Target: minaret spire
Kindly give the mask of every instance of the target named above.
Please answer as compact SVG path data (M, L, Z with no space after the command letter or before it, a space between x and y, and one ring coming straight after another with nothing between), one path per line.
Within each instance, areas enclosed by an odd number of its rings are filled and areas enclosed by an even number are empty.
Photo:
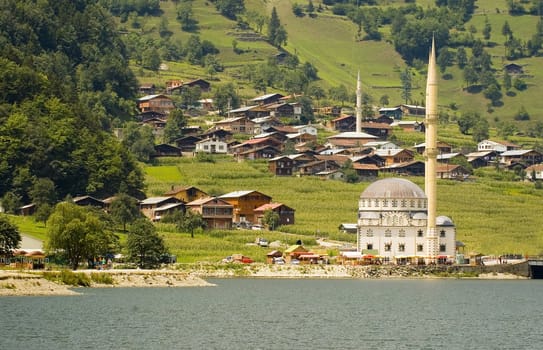
M357 79L356 98L356 133L361 133L362 111L362 92L361 88L360 71L358 71Z
M425 139L425 190L428 202L427 207L427 221L426 244L427 262L431 263L435 263L439 250L439 243L436 230L437 194L436 177L437 149L437 128L438 112L437 108L438 94L438 78L436 65L435 44L434 38L432 38L432 45L429 57L427 82L426 91Z

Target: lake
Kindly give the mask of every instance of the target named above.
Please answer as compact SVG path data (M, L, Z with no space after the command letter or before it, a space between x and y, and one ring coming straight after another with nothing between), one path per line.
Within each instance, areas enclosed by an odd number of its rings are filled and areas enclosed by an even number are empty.
M81 296L17 297L0 297L0 330L0 349L295 349L540 349L543 345L543 280L456 280L440 279L422 280L286 279L211 279L216 287L170 288L103 288L79 289Z

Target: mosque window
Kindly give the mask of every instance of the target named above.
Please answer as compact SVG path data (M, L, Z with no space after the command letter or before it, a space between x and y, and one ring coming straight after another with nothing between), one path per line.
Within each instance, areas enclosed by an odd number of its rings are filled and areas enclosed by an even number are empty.
M391 230L387 229L386 231L385 229L385 237L391 237L392 235Z
M366 235L368 237L373 237L373 230L369 229L368 228Z
M415 200L411 200L410 203L410 207L414 208L415 206Z
M404 229L400 229L399 231L399 235L397 236L401 237L405 237L405 231Z
M388 252L391 251L391 243L385 243L384 248L384 250Z
M440 233L440 237L443 238L447 235L446 234L445 230L441 230Z
M422 230L418 230L417 233L417 237L423 237L423 231Z
M440 252L446 252L446 245L444 244L440 244L439 249Z
M404 198L402 201L401 199L401 207L404 208L407 206L407 202Z
M392 207L395 207L393 208L397 207L398 202L396 201L398 200L394 199L390 202L392 202Z
M398 251L401 252L405 252L405 245L404 243L400 243L398 246Z
M388 206L388 200L386 199L383 200L383 205L384 207Z
M418 200L417 203L418 208L421 208L422 206L422 200Z
M422 244L418 244L417 247L417 252L422 252L423 250L423 246Z
M377 199L375 199L375 203L374 201L375 207L379 207L379 200Z

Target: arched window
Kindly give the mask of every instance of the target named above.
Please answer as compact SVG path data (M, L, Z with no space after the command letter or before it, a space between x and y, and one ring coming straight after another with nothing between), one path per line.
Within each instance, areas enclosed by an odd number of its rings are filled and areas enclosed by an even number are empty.
M401 237L405 237L406 234L404 229L400 229L399 232L398 236Z
M392 230L388 229L386 230L385 231L385 237L391 237L392 235L391 231Z

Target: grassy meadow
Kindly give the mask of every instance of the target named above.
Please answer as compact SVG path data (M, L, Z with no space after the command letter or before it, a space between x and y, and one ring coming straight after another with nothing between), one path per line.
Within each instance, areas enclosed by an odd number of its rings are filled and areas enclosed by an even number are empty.
M174 160L166 159L163 164L146 168L150 196L163 193L172 185L193 185L216 196L235 190L256 190L271 196L274 201L281 202L296 209L296 224L280 228L285 234L275 233L249 232L246 237L238 231L220 232L220 247L236 242L251 242L259 235L280 239L291 233L312 237L319 236L355 242L355 236L338 233L338 226L344 222L356 222L359 196L369 183L350 184L337 181L327 181L309 177L275 177L266 172L266 163L248 161L240 163L223 158L215 163L200 163L193 159ZM457 227L457 239L466 244L466 251L476 251L488 254L518 253L527 254L538 254L543 252L543 216L539 214L543 193L530 183L497 180L493 178L494 169L479 170L475 179L463 182L438 180L438 215L451 216ZM198 247L199 242L181 234L179 238L179 245L173 241L171 246L184 251L184 243ZM421 177L408 178L423 188L424 179ZM201 233L208 240L214 237L214 233ZM177 237L178 233L168 232L169 239ZM251 253L258 247L246 248ZM207 254L204 248L202 254Z

